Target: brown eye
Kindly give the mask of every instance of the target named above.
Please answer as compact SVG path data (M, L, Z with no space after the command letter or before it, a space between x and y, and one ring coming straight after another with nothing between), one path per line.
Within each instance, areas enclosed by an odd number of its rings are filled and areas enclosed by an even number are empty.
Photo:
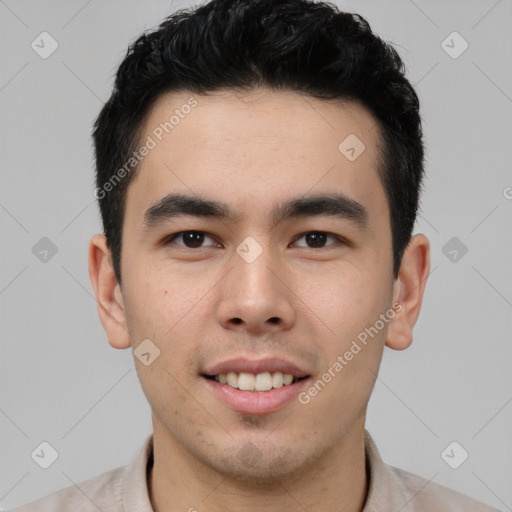
M165 240L165 245L175 243L186 248L194 249L201 248L204 242L208 238L213 241L212 238L201 231L184 231L173 234ZM174 242L177 240L183 242L181 243Z
M311 248L314 249L320 249L325 247L326 241L330 238L335 240L335 244L328 244L327 246L335 245L336 242L341 242L341 239L329 233L318 231L311 231L301 235L297 240L305 239L306 245L301 244L297 244L297 241L295 242L298 246Z

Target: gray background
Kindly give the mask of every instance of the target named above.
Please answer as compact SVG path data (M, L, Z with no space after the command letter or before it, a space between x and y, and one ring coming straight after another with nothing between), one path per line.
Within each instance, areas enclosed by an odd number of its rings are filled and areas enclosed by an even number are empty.
M87 248L90 235L101 230L99 214L93 195L93 164L90 134L93 120L110 94L114 72L125 53L128 42L175 10L192 4L166 1L75 0L29 1L0 0L2 65L0 69L1 157L0 224L2 228L0 278L1 335L0 370L0 506L7 510L131 461L151 427L150 410L137 379L131 352L111 349L100 323L87 269ZM428 235L432 246L432 273L428 282L424 305L411 348L400 353L386 349L381 372L370 403L367 427L374 437L385 461L470 495L503 510L512 510L512 371L512 264L512 187L510 146L512 138L512 1L370 0L337 2L345 10L362 13L380 36L393 42L406 63L421 100L427 151L427 178L417 230ZM39 468L30 454L44 440L57 449L59 457L47 470ZM454 440L468 451L470 457L457 469L450 468L440 454ZM30 46L42 31L48 31L60 46L49 58L43 60ZM469 48L457 58L450 57L440 44L455 30L469 43ZM51 239L58 252L43 263L31 250L43 236ZM461 48L460 41L449 41L453 52ZM444 246L454 236L458 246ZM463 256L461 243L469 250Z

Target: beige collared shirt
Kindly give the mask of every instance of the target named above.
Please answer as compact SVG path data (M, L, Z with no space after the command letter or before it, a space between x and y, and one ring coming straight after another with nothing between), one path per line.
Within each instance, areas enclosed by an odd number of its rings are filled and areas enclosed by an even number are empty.
M129 465L115 469L70 487L61 490L37 501L10 511L12 512L99 512L153 512L149 498L147 485L148 461L152 462L153 438L151 434L144 442L133 462ZM362 512L497 512L497 510L454 491L402 470L384 464L374 442L369 433L365 430L365 446L368 465L370 472L370 482L368 496Z

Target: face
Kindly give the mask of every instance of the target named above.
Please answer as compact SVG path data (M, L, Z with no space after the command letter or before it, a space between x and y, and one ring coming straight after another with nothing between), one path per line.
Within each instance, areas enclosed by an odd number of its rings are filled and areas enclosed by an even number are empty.
M350 433L363 429L366 407L375 381L387 333L395 315L389 206L379 175L378 129L375 118L361 104L323 101L293 93L260 89L252 95L220 91L206 97L185 92L162 95L149 113L141 141L151 146L127 192L122 247L122 292L116 290L132 349L148 338L151 365L135 359L140 382L153 410L154 433L215 471L240 478L275 478L301 470L339 447ZM168 133L162 128L176 110L180 111ZM164 202L166 195L189 196L188 200Z

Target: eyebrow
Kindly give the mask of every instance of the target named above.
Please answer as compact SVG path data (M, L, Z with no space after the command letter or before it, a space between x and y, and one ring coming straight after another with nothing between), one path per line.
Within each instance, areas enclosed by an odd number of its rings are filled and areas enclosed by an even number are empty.
M275 209L273 213L273 221L277 224L292 218L325 216L329 216L352 221L362 226L367 225L368 213L365 207L361 204L343 194L326 194L317 196L301 197L290 200Z
M362 227L366 226L368 218L367 209L361 204L343 194L324 194L311 196L294 198L278 206L272 211L271 216L274 223L278 224L293 218L328 216L354 222ZM190 216L202 218L212 218L224 221L236 223L240 220L240 216L235 214L226 203L199 197L172 193L167 195L158 202L146 210L144 215L143 226L145 230L149 230L170 219L180 216Z

